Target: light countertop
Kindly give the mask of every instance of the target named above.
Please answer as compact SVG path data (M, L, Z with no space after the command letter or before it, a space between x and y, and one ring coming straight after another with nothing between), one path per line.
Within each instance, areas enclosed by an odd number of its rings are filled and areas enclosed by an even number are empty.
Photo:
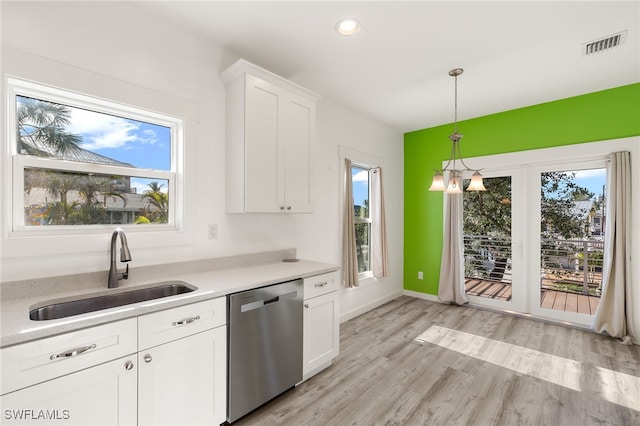
M0 347L8 346L100 324L141 315L178 306L224 296L228 294L300 278L304 278L338 270L337 265L305 260L294 262L274 262L191 273L181 273L158 280L128 284L126 280L120 281L118 289L99 289L86 290L12 300L0 303L1 336ZM114 291L131 290L154 282L183 281L198 288L193 292L102 310L55 320L37 321L29 320L29 311L34 307L38 307L50 300Z

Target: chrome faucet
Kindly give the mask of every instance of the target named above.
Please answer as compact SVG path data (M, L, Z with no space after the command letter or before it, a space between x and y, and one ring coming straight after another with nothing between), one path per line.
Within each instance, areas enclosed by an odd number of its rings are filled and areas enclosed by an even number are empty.
M110 267L108 281L108 288L117 288L119 279L128 279L129 268L127 263L125 272L118 272L116 262L116 241L119 235L121 244L120 259L121 262L127 262L131 261L131 255L129 250L125 233L121 228L116 228L112 234L110 246Z

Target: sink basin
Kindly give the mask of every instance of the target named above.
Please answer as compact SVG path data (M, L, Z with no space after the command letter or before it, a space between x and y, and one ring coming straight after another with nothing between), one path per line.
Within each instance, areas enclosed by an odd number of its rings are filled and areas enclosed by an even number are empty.
M178 281L169 281L142 287L135 289L116 292L103 292L92 295L84 295L80 298L51 300L31 309L29 316L31 320L39 321L46 320L58 319L81 314L140 302L172 296L191 292L197 289L197 287Z

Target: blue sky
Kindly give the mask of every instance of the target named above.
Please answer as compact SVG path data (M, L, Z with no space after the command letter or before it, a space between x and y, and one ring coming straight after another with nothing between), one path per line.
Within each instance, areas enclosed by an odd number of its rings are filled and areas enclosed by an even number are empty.
M353 193L354 201L354 205L359 206L363 206L364 199L368 199L368 171L364 170L356 169L352 169Z
M170 129L166 127L76 108L72 108L71 124L67 127L67 131L82 136L82 148L86 149L117 160L129 163L136 167L160 170L170 170L171 152L171 138Z
M596 169L577 171L576 174L576 178L575 182L580 186L587 188L597 196L602 195L603 187L606 182L606 169Z

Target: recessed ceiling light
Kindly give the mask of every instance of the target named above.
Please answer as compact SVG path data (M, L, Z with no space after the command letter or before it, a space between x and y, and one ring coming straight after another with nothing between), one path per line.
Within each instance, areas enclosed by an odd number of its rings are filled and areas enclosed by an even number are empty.
M344 18L339 21L336 25L336 31L340 34L344 36L350 36L355 34L359 32L360 28L360 24L356 19L352 18Z

